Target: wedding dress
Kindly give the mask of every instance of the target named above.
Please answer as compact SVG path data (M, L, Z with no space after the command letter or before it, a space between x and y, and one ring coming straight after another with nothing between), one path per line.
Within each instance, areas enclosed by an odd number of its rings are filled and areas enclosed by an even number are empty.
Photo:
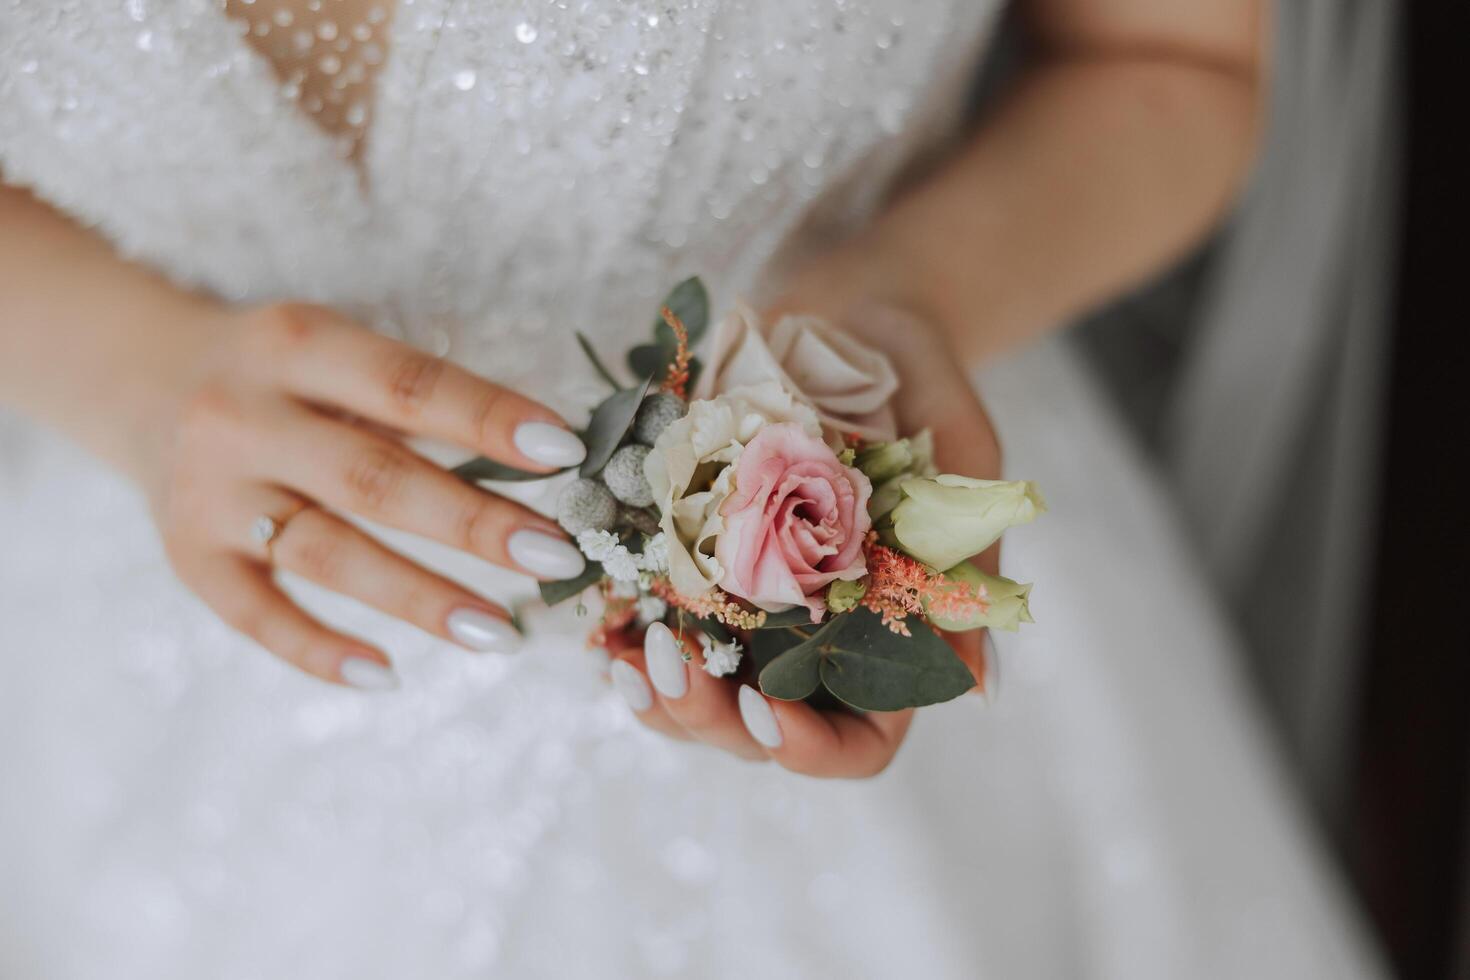
M290 582L312 610L392 653L404 687L386 696L333 688L295 672L231 633L173 579L138 494L76 450L19 418L0 418L0 972L5 978L802 977L1375 977L1377 960L1287 785L1236 670L1233 641L1183 542L1168 502L1087 377L1060 345L1048 342L988 369L980 381L1017 475L1041 481L1052 513L1007 537L1007 573L1034 583L1035 627L999 638L1003 683L991 704L972 697L922 711L894 765L871 782L819 782L663 739L641 729L607 685L574 613L531 614L528 646L513 658L467 654L354 604ZM215 0L14 0L0 9L0 171L176 280L246 304L293 297L327 303L580 416L600 392L571 347L574 328L616 352L644 333L662 290L691 272L706 277L719 307L769 288L792 257L862 223L901 169L952 131L996 11L980 0L397 0L366 138L355 161L306 116ZM402 534L390 542L503 601L531 594L527 581Z

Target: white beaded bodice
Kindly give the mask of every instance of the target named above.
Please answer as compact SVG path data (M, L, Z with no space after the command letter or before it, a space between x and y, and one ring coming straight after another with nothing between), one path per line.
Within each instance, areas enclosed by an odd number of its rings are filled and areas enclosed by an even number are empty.
M718 304L760 288L777 256L861 219L916 150L951 130L995 4L966 0L404 0L373 20L385 33L359 161L345 158L340 141L301 104L300 79L282 76L219 0L11 0L0 12L0 172L98 228L129 254L232 300L306 299L331 304L504 380L537 386L554 403L583 380L563 364L571 329L603 333L612 349L644 329L661 290L690 272L708 278Z

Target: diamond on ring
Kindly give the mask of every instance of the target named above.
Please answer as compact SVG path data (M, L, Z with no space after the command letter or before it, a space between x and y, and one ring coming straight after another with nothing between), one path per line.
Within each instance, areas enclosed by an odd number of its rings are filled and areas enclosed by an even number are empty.
M279 533L281 529L279 522L267 515L261 515L253 521L250 531L252 537L262 546L268 546Z

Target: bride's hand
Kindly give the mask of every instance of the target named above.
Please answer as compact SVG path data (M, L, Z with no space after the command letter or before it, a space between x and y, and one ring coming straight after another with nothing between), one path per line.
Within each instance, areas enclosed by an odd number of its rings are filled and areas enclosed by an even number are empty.
M584 559L555 523L522 506L467 484L409 450L396 433L442 440L519 468L543 472L580 462L583 445L551 410L443 361L371 332L325 309L292 304L227 315L201 328L209 339L187 360L186 377L161 386L175 391L152 422L165 436L133 468L145 487L176 574L223 619L283 659L323 680L365 687L392 687L395 678L383 652L319 623L292 602L273 582L272 567L284 569L473 650L510 649L518 639L505 610L390 550L334 512L343 512L439 541L538 578L563 578L581 572Z
M703 670L699 644L689 643L692 663L680 663L671 631L657 627L647 631L646 646L668 648L647 650L630 638L613 638L613 680L645 725L672 737L700 741L748 759L770 758L791 771L815 776L856 778L876 775L892 760L908 729L913 711L860 713L818 710L805 703L766 699L752 683L711 676ZM999 478L1002 458L996 435L960 364L941 331L919 317L877 305L831 313L806 298L792 310L824 312L860 339L890 355L902 384L895 405L901 432L915 432L926 427L932 430L939 469L981 478ZM981 631L944 634L982 688L987 681L985 639ZM998 544L974 560L986 572L998 574Z

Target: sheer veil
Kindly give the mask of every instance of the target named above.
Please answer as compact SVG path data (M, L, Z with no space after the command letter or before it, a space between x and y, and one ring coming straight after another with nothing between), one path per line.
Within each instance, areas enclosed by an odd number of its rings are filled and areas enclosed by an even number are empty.
M1381 389L1384 382L1395 235L1397 144L1397 23L1393 5L1382 0L1306 0L1276 5L1271 114L1266 144L1249 190L1218 247L1164 413L1160 448L1203 556L1233 606L1287 740L1320 805L1331 812L1343 778L1372 540Z

